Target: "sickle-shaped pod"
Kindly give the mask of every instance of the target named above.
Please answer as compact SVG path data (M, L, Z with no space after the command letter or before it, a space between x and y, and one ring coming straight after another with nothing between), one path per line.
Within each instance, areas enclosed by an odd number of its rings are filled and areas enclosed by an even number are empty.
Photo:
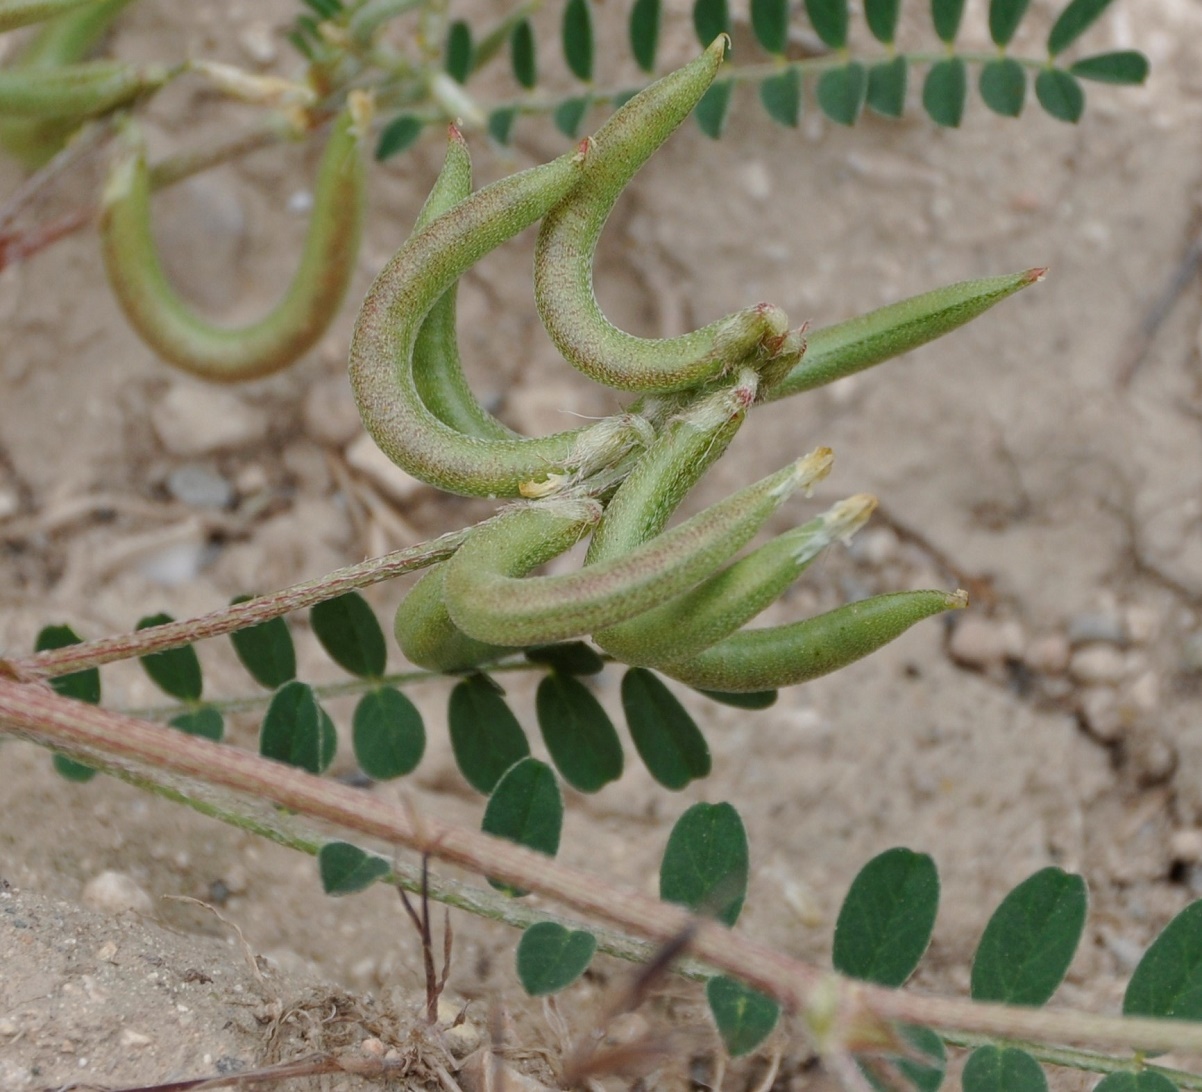
M722 61L727 39L723 34L696 60L649 86L620 108L589 142L580 185L547 215L540 230L535 260L535 295L541 318L554 343L570 364L602 384L624 390L670 392L699 385L742 363L764 364L774 356L787 329L787 319L780 309L764 303L735 313L688 334L668 339L644 339L619 330L605 318L592 290L594 253L603 225L622 190L641 166L693 109L712 81Z
M140 66L118 61L99 60L45 69L0 69L0 116L42 120L69 118L82 120L125 104L145 92L161 86L170 76L168 69L158 65Z
M203 378L224 382L256 379L292 364L322 336L338 312L355 267L366 201L362 144L370 122L370 100L353 93L350 108L337 118L323 153L314 194L314 204L300 264L282 301L261 321L239 328L221 327L198 316L170 285L157 256L151 228L149 172L142 148L132 148L117 162L105 191L100 234L109 281L132 327L165 361Z

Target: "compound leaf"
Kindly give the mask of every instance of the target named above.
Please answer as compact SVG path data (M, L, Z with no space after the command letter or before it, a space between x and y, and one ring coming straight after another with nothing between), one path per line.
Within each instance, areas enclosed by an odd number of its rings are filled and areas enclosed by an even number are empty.
M694 116L703 133L713 139L719 139L724 130L733 92L733 80L724 80L713 83L698 103L694 111Z
M561 30L563 53L569 69L580 81L590 82L593 76L594 44L591 5L588 0L569 0L564 10Z
M993 1046L984 1046L975 1050L966 1062L962 1075L962 1092L1047 1092L1048 1085L1042 1067L1029 1053L1016 1048L1000 1048Z
M1095 1086L1092 1092L1177 1092L1176 1087L1168 1078L1157 1072L1146 1070L1140 1073L1122 1072L1111 1073Z
M375 780L389 780L412 772L420 762L425 749L426 739L422 718L416 707L404 694L392 687L380 687L364 694L358 702L353 715L352 730L353 747L357 762L364 773Z
M900 118L904 111L907 85L908 65L905 57L900 55L891 60L874 64L869 70L866 97L867 105L880 116L891 118Z
M711 755L705 739L692 717L658 677L644 668L632 668L625 673L621 685L621 697L628 727L637 751L654 779L669 790L681 790L693 780L708 776L711 770Z
M779 693L775 690L741 693L731 693L703 690L697 692L718 703L741 709L756 711L768 708L775 704Z
M661 863L660 878L660 900L679 904L733 926L741 912L747 889L749 865L748 841L743 823L736 810L728 803L711 804L699 803L689 808L674 825Z
M502 696L488 679L476 674L456 684L450 695L448 716L451 744L457 765L469 784L483 794L491 793L506 770L530 754L528 741L519 723Z
M1088 899L1084 879L1053 866L1040 870L1009 892L990 918L974 956L970 989L973 1000L1037 1006L1045 1004L1062 982L1084 930Z
M218 742L224 737L224 721L220 710L212 706L204 705L179 714L169 720L171 726L179 729L187 734L209 739Z
M629 21L629 38L633 54L638 65L644 71L650 73L654 70L661 22L661 0L636 0L631 10Z
M541 996L559 992L577 980L587 968L596 950L597 942L591 933L581 930L570 930L555 922L546 921L531 925L524 931L517 947L516 958L517 973L524 989L530 996Z
M864 6L866 19L871 32L878 41L884 44L891 44L895 37L900 10L900 0L865 0Z
M767 52L778 55L784 54L788 42L789 0L751 0L750 17L753 30L758 41Z
M94 667L68 674L54 677L49 680L51 688L59 695L92 704L99 704L101 697L101 682L98 668ZM83 642L69 625L46 625L39 633L35 641L35 651L39 652L63 648Z
M264 622L230 633L230 639L239 660L257 682L266 689L275 689L296 677L296 660L294 644L284 617L277 617ZM231 601L235 604L249 600L252 596L240 596Z
M957 56L937 61L927 73L923 88L923 106L933 121L942 126L954 128L959 126L963 113L967 91L967 75L965 62Z
M464 20L455 20L449 25L444 63L446 72L458 83L465 84L472 70L474 50L470 26Z
M706 996L720 1035L729 1054L736 1057L749 1053L761 1044L775 1027L780 1015L780 1006L775 1000L730 977L716 976L707 981Z
M764 79L761 83L759 91L761 102L769 116L780 125L796 128L800 117L802 83L799 70L789 67Z
M514 25L509 42L512 68L515 78L521 86L527 89L533 89L537 83L536 45L532 27L528 19L522 19Z
M998 47L1005 48L1014 36L1029 5L1029 0L991 0L989 12L989 27L992 40Z
M546 665L563 674L581 676L598 675L604 668L604 661L594 648L581 641L574 641L542 646L526 649L523 655L531 662Z
M849 19L849 12L847 0L804 0L807 14L819 38L832 49L842 49L846 44Z
M553 672L541 680L536 693L536 710L542 736L556 767L567 782L581 792L592 793L620 777L623 769L623 754L620 740L612 722L596 698L574 677Z
M899 1073L919 1092L936 1092L941 1087L946 1069L946 1052L942 1041L938 1035L929 1028L901 1024L897 1030L912 1050L909 1055L887 1057L893 1068ZM857 1062L868 1081L877 1092L894 1092L897 1086L895 1082L883 1079L874 1070L874 1060L860 1058Z
M1074 42L1110 6L1113 0L1071 0L1052 27L1047 42L1048 52L1054 57Z
M313 632L329 656L343 669L359 677L378 679L384 674L387 656L384 633L370 606L359 592L352 591L317 604L309 611Z
M867 89L867 71L861 63L853 62L845 66L824 72L818 82L816 95L821 109L834 122L848 126L854 125L863 107Z
M730 20L727 0L695 0L693 7L693 20L695 32L702 46L707 47L721 34L730 34Z
M527 757L517 762L499 780L488 801L482 821L482 831L513 842L553 857L558 849L562 827L564 807L559 788L551 768L539 760ZM526 893L520 889L490 880L493 885L516 897Z
M405 150L415 143L420 136L423 128L423 122L412 114L401 114L388 123L381 132L375 151L376 161L383 161Z
M591 101L587 95L564 100L555 110L553 114L553 121L559 131L569 138L574 139L577 135L584 117L590 105Z
M834 938L833 961L836 970L851 977L892 987L900 987L916 968L929 943L937 912L940 886L936 867L931 857L900 847L883 852L865 864L853 881L838 914Z
M1202 901L1195 901L1173 918L1148 949L1135 969L1124 996L1123 1011L1125 1015L1160 1017L1189 1020L1202 1020Z
M163 691L176 699L187 702L200 700L203 683L200 663L194 648L190 644L140 657L140 661L150 679ZM172 622L172 617L164 612L144 617L136 624L137 631Z
M262 756L299 767L311 773L320 774L331 764L336 750L337 736L333 723L319 704L311 686L298 681L292 681L280 688L273 697L260 729L259 750Z
M965 5L965 0L931 0L932 18L937 36L945 43L950 43L954 41L959 29Z
M1018 117L1022 110L1025 98L1026 76L1023 66L1013 58L999 58L990 61L982 67L979 80L979 90L983 101L993 112L1006 117Z
M1066 70L1051 68L1044 68L1038 73L1035 84L1036 97L1045 111L1057 119L1071 123L1076 123L1083 113L1085 101L1084 92L1078 80Z
M1141 85L1147 78L1149 71L1149 62L1143 54L1133 50L1123 50L1094 55L1081 59L1070 66L1069 71L1077 77L1108 83L1126 85Z
M383 858L366 852L358 847L344 842L332 842L322 845L318 853L319 871L323 889L327 895L339 896L359 892L390 873L390 863Z
M512 126L517 114L517 109L510 107L496 109L488 117L487 126L490 136L502 146L508 145Z

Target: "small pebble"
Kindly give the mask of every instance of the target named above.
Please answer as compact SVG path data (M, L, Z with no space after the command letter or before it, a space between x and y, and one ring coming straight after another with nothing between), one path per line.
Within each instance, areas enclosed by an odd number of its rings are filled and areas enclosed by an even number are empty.
M1061 675L1067 669L1071 654L1071 647L1067 638L1061 633L1044 634L1031 641L1024 653L1023 660L1032 671L1047 675Z
M1087 684L1104 683L1116 683L1123 677L1125 666L1125 659L1121 651L1112 644L1094 644L1076 650L1072 655L1069 666L1069 673L1076 681Z
M1131 686L1127 695L1131 705L1141 713L1152 713L1160 706L1160 681L1156 673L1152 671L1144 671Z
M1104 612L1084 612L1076 615L1069 621L1068 638L1073 647L1094 642L1103 642L1119 645L1126 644L1128 637L1123 619L1116 614Z
M263 440L268 433L268 418L262 411L245 403L239 396L229 391L191 383L174 385L151 409L151 422L155 432L166 450L177 457L190 458L211 454L221 450L242 448Z
M138 1048L150 1045L153 1041L151 1037L145 1034L126 1027L120 1034L120 1042L122 1046L129 1048Z
M1195 632L1187 637L1182 645L1179 662L1181 670L1188 674L1202 674L1202 632Z
M346 376L342 375L313 384L304 398L302 417L305 430L314 441L333 447L342 448L361 434L362 430L361 418Z
M6 519L16 514L20 506L19 498L15 490L7 489L0 489L0 520Z
M192 582L214 560L222 547L199 539L191 541L178 542L148 554L138 560L136 570L145 578L164 587L178 587Z
M1173 860L1189 865L1202 863L1202 830L1195 828L1184 828L1174 832L1170 840L1170 852Z
M112 870L107 870L92 878L83 888L82 901L91 908L112 914L118 914L129 911L141 914L149 914L154 906L150 897L128 874Z
M431 488L395 465L377 446L368 434L364 433L346 449L345 456L348 465L368 479L391 499L403 504L412 500Z
M1124 617L1124 627L1128 638L1132 643L1141 644L1147 644L1156 639L1160 632L1161 622L1159 614L1151 608L1134 605L1127 608Z
M1008 636L1002 624L979 615L962 618L952 632L947 649L953 661L963 666L984 671L1000 666L1008 654Z
M1177 767L1177 754L1175 748L1153 728L1145 726L1137 730L1128 732L1124 739L1123 752L1124 764L1140 785L1145 787L1163 783L1171 778Z
M481 1046L483 1039L482 1031L467 1018L457 1026L453 1026L463 1008L463 1003L456 1003L441 997L438 1003L438 1018L444 1029L443 1036L453 1056L460 1058L465 1057Z
M235 497L235 490L229 481L212 469L201 464L189 463L178 467L169 474L166 484L169 493L177 500L193 508L224 509L231 507Z
M1089 686L1078 695L1077 708L1085 728L1091 736L1103 743L1111 743L1118 739L1123 733L1125 727L1119 704L1117 695L1112 688L1104 686Z

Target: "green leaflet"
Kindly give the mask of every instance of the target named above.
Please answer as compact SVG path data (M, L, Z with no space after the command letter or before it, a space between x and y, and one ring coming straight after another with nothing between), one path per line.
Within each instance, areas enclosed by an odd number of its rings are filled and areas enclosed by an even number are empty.
M660 898L665 901L681 904L696 912L733 926L737 920L745 900L748 882L749 856L745 827L736 810L728 803L711 804L699 803L689 808L674 825L661 863L660 878Z
M517 973L524 989L532 996L542 996L559 992L569 986L585 972L596 950L597 943L592 934L581 930L569 930L556 922L541 922L530 926L524 931L517 947L516 958Z

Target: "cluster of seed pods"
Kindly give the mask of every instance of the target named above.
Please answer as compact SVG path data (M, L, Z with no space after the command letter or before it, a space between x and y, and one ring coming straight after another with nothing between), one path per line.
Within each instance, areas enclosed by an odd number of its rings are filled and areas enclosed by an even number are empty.
M736 560L736 556L789 496L826 476L833 456L823 447L666 530L670 515L731 440L755 405L830 382L937 337L1040 277L1041 270L964 283L904 301L804 338L775 306L758 304L678 338L637 338L610 325L595 300L592 281L594 248L613 203L638 169L695 106L721 66L726 43L723 37L692 62L636 95L576 151L473 192L466 144L452 127L445 163L413 234L380 274L362 305L351 347L349 375L364 422L382 451L410 474L451 493L513 500L497 516L477 526L452 558L428 571L400 605L394 622L397 640L410 661L438 671L467 671L523 648L587 635L619 661L655 668L694 687L721 692L762 691L805 681L867 655L924 617L966 605L963 592L918 591L879 596L792 624L750 630L742 627L779 597L829 543L850 536L870 516L874 498L857 495ZM541 220L533 279L541 319L566 361L601 384L643 395L626 411L583 428L542 438L517 436L478 404L464 380L455 341L455 285L466 270L503 241ZM528 574L589 536L590 544L580 570L548 577Z

